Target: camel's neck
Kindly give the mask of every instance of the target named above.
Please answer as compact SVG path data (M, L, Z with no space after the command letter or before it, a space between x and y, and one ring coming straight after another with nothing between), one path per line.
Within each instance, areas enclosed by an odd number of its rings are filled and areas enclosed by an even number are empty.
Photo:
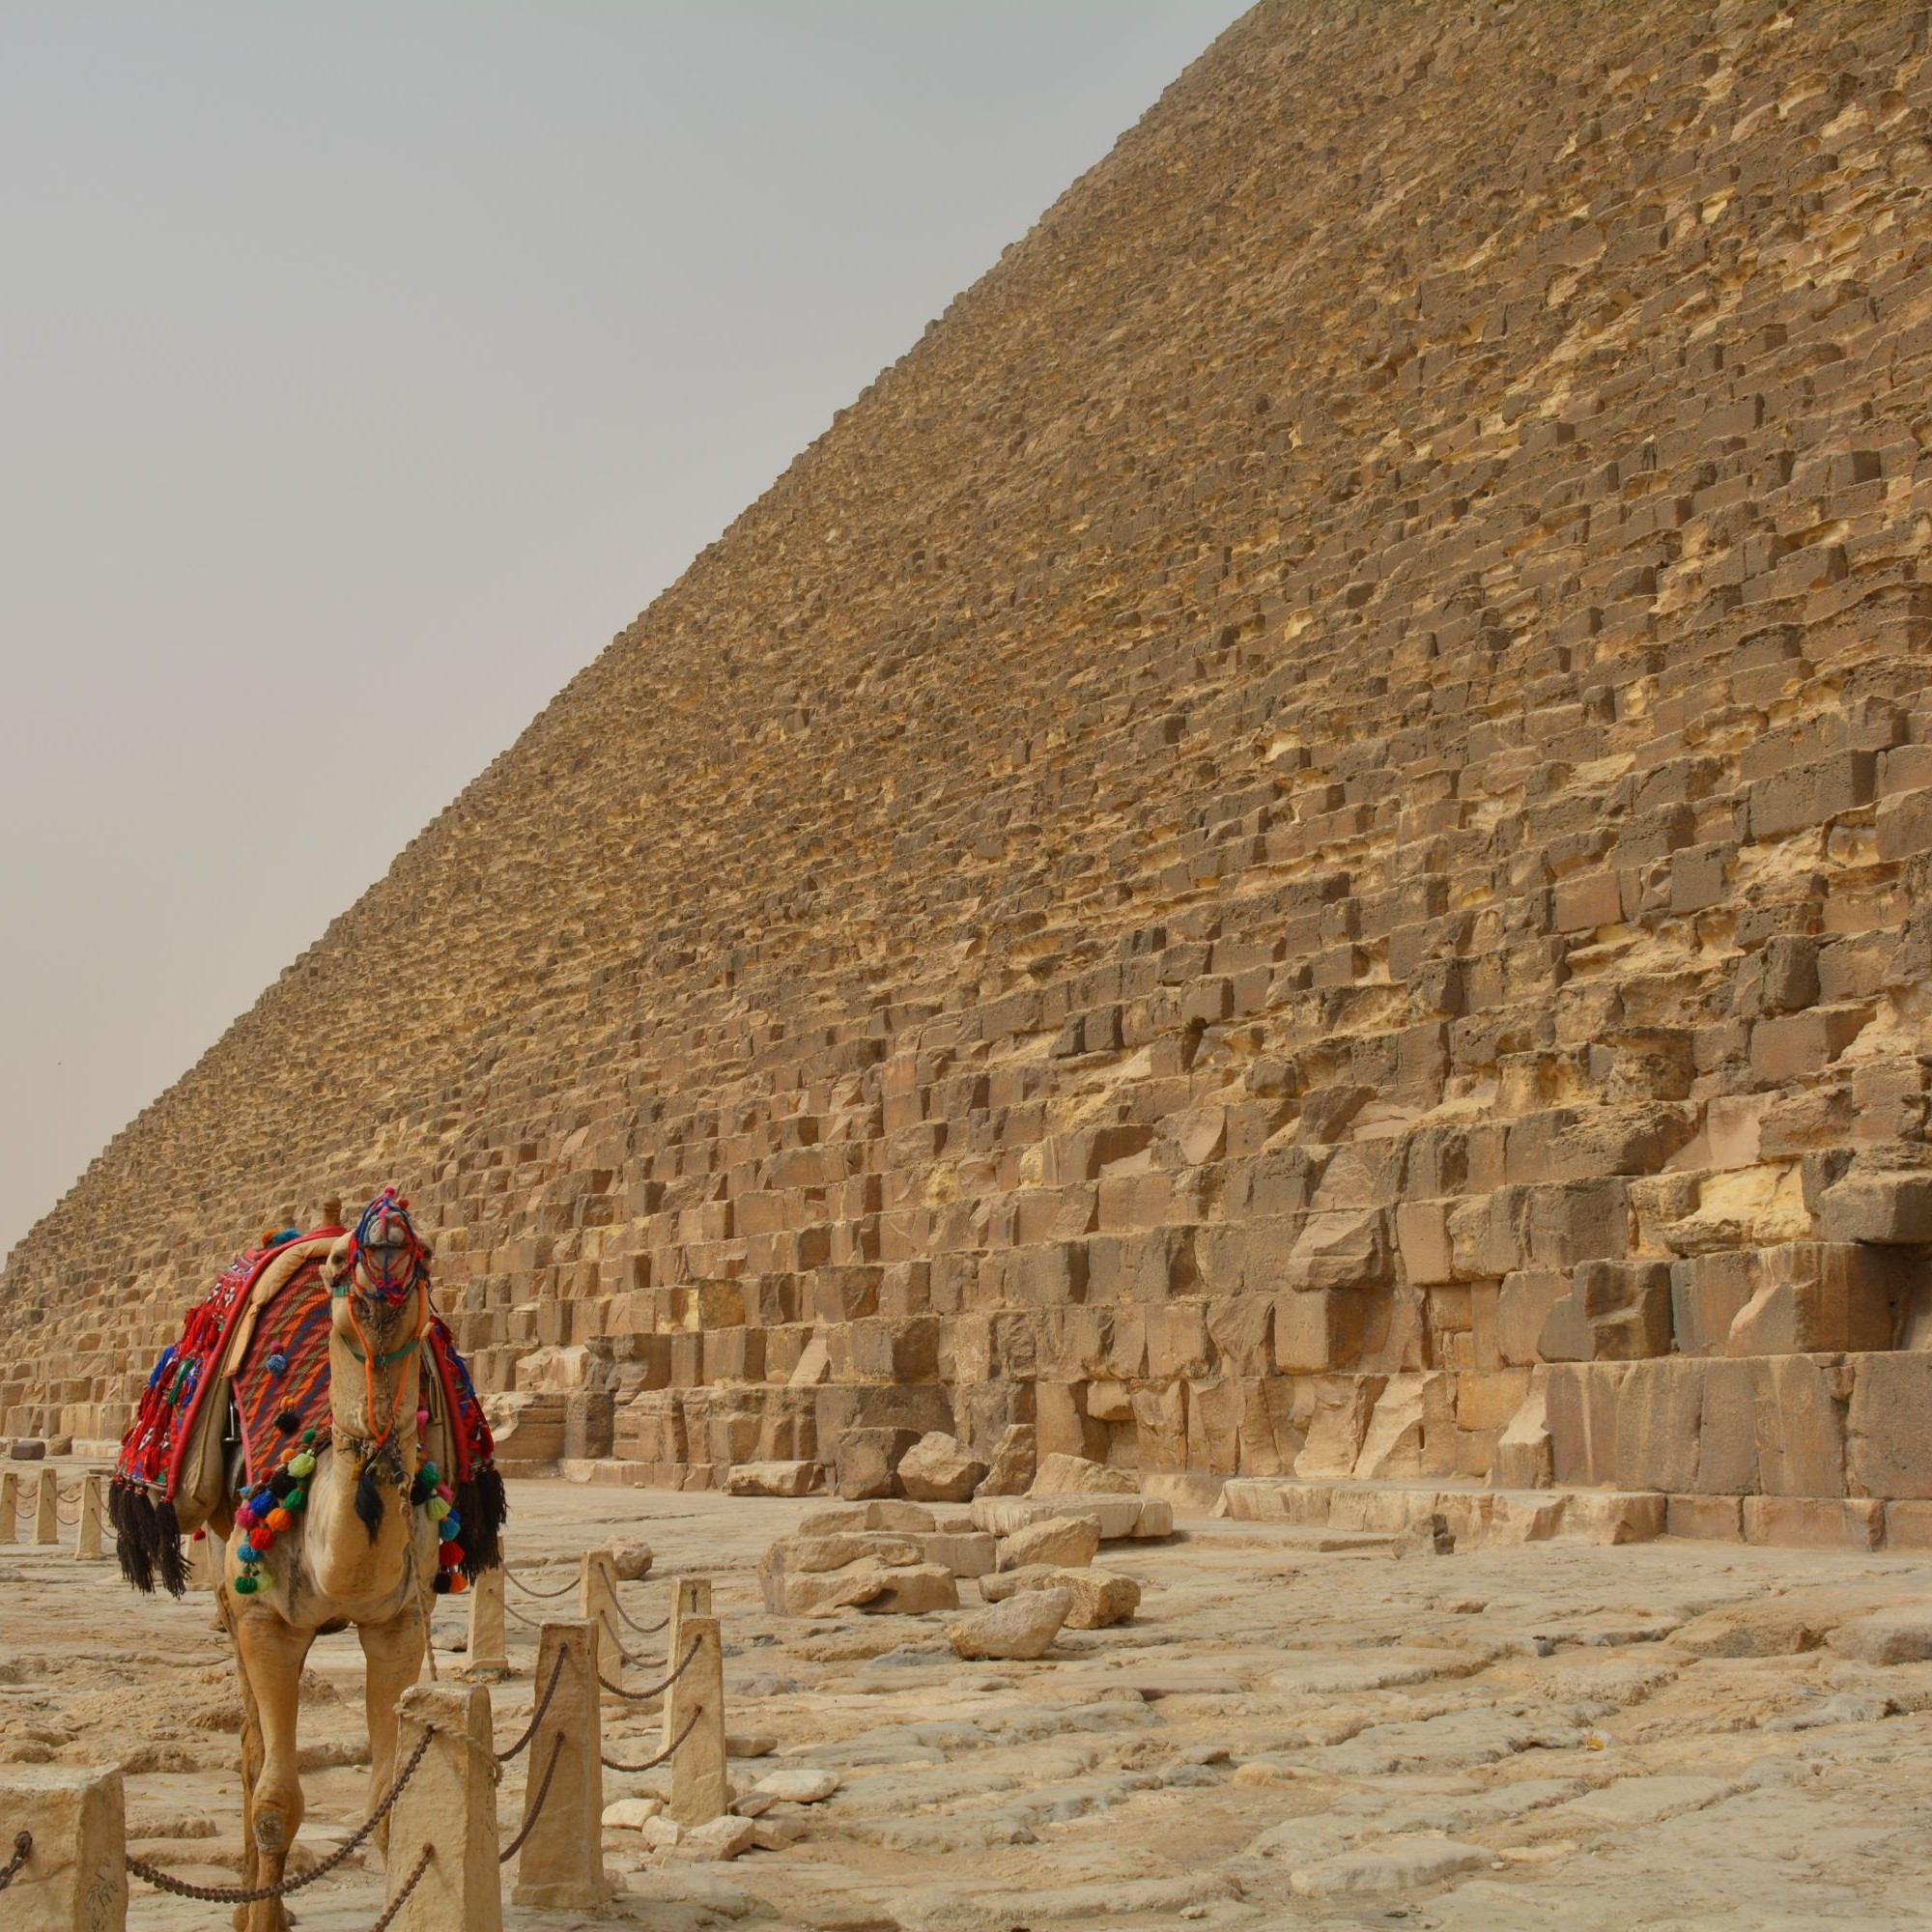
M358 1361L348 1338L334 1333L330 1346L330 1444L315 1470L304 1536L304 1557L314 1582L325 1598L338 1601L385 1594L401 1585L408 1571L413 1514L407 1492L417 1467L416 1412L420 1389L420 1348L407 1348L414 1327L398 1324L386 1344L372 1335L375 1359ZM365 1464L381 1508L372 1530L364 1512L371 1504L370 1487L362 1482ZM408 1350L386 1363L384 1354Z

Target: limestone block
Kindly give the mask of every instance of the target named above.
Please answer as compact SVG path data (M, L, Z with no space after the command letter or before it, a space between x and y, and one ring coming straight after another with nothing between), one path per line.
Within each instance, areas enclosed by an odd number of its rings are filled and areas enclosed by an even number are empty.
M1617 1462L1617 1394L1628 1368L1622 1363L1550 1365L1546 1372L1546 1416L1550 1436L1553 1480L1558 1487L1594 1487L1615 1482Z
M468 1594L468 1638L464 1663L465 1672L472 1676L502 1676L509 1670L506 1642L505 1571L501 1564L480 1573Z
M958 1608L959 1601L954 1574L945 1564L931 1562L883 1569L878 1573L879 1588L867 1596L860 1607L868 1614L922 1615L935 1610Z
M1375 1406L1388 1379L1380 1376L1338 1376L1320 1378L1313 1383L1315 1406L1304 1446L1295 1461L1294 1473L1299 1478L1350 1476L1354 1470Z
M1529 1367L1546 1358L1539 1345L1551 1311L1559 1302L1569 1301L1574 1284L1572 1276L1557 1268L1512 1269L1501 1281L1497 1302L1496 1334L1497 1350L1502 1363Z
M1054 1518L1020 1527L1001 1541L996 1567L1002 1571L1040 1564L1078 1568L1092 1563L1101 1542L1101 1523L1097 1516L1080 1515Z
M1759 1289L1732 1321L1725 1351L1735 1356L1890 1348L1892 1343L1902 1284L1896 1262L1883 1251L1858 1243L1793 1242L1763 1250Z
M1373 1408L1352 1471L1357 1479L1378 1481L1410 1479L1453 1473L1455 1418L1452 1378L1447 1374L1398 1375L1388 1378Z
M1532 1371L1529 1385L1521 1404L1499 1436L1490 1474L1490 1482L1498 1489L1526 1490L1548 1488L1553 1480L1553 1449L1547 1417L1548 1381L1546 1371Z
M1701 1452L1700 1429L1704 1399L1704 1364L1678 1357L1634 1362L1617 1389L1615 1481L1624 1489L1680 1492L1695 1491Z
M1803 1548L1869 1550L1879 1547L1884 1531L1884 1505L1876 1501L1767 1495L1744 1497L1745 1541L1751 1544Z
M816 1462L791 1461L787 1462L754 1462L736 1464L726 1473L724 1488L731 1495L798 1497L811 1493L821 1480L822 1470Z
M122 1932L127 1923L128 1889L125 1867L125 1802L121 1770L11 1765L0 1768L0 1850L12 1857L14 1834L23 1830L32 1833L32 1851L5 1892L4 1919L11 1932Z
M1440 1201L1403 1202L1396 1209L1396 1236L1404 1271L1410 1284L1422 1285L1447 1283L1456 1279L1452 1241L1448 1222L1448 1204Z
M1831 1357L1812 1355L1779 1355L1753 1362L1754 1410L1759 1487L1770 1497L1833 1498L1846 1494L1844 1411L1834 1393L1840 1371Z
M956 1655L967 1660L1033 1660L1043 1655L1064 1626L1073 1600L1065 1589L1051 1588L1014 1593L1009 1599L948 1626L948 1638Z
M1137 1580L1119 1573L1090 1567L1062 1568L1042 1564L1013 1574L1017 1591L1064 1590L1070 1600L1064 1627L1078 1630L1097 1630L1131 1621L1140 1602L1141 1590Z
M897 1463L920 1437L910 1429L879 1428L851 1428L838 1435L834 1452L835 1487L838 1494L848 1500L895 1495L898 1492Z
M1757 1410L1761 1363L1714 1356L1700 1361L1702 1399L1699 1426L1699 1451L1695 1491L1700 1493L1730 1497L1754 1492L1759 1489Z
M1657 1492L1573 1492L1566 1499L1557 1537L1560 1541L1610 1546L1653 1540L1664 1530L1666 1498Z
M551 1463L559 1459L564 1451L565 1398L560 1392L516 1392L485 1397L485 1407L496 1440L497 1460L526 1465Z
M1665 1532L1669 1536L1740 1543L1743 1539L1742 1496L1673 1494L1666 1499Z
M1029 1490L1037 1472L1037 1455L1035 1429L1028 1424L1011 1424L1003 1430L989 1454L987 1471L975 1492L976 1496L1021 1495Z
M1680 1354L1698 1356L1725 1353L1731 1323L1754 1294L1758 1282L1758 1260L1755 1251L1715 1251L1682 1259L1671 1264L1671 1315L1675 1348Z
M1358 1208L1311 1214L1287 1258L1286 1277L1290 1287L1302 1291L1351 1290L1384 1284L1389 1278L1390 1261L1385 1214L1379 1208Z
M1027 1493L1034 1496L1102 1494L1138 1494L1140 1484L1132 1471L1113 1468L1085 1458L1065 1454L1050 1454L1041 1459Z
M1820 1238L1827 1242L1867 1242L1883 1244L1915 1244L1932 1242L1932 1173L1924 1170L1875 1174L1856 1167L1845 1178L1823 1192L1817 1216Z
M987 1533L975 1531L936 1532L920 1539L925 1561L944 1565L956 1577L979 1577L990 1573L997 1567L998 1539Z
M972 1457L954 1436L938 1431L923 1435L900 1460L897 1471L902 1494L915 1501L958 1502L968 1500L987 1473L987 1464Z
M1920 1501L1932 1498L1932 1354L1913 1351L1859 1354L1851 1357L1852 1392L1847 1416L1847 1485L1852 1495Z
M841 1569L855 1562L868 1561L884 1566L916 1564L924 1560L923 1540L921 1536L861 1529L810 1536L803 1535L774 1543L766 1556L780 1553L784 1571L795 1574L822 1574Z
M1361 1358L1366 1319L1371 1305L1370 1296L1355 1289L1310 1291L1290 1291L1275 1297L1273 1328L1274 1365L1284 1373L1297 1375L1326 1373L1350 1366Z

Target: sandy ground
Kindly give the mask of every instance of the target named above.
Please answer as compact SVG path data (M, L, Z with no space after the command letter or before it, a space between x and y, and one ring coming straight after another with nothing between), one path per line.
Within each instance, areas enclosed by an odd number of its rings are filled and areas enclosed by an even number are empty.
M944 1644L945 1617L794 1622L761 1607L753 1568L766 1544L817 1505L513 1483L511 1559L535 1584L561 1584L577 1549L615 1540L648 1541L657 1563L621 1595L639 1624L661 1617L669 1577L710 1575L725 1628L729 1731L771 1754L733 1763L741 1788L781 1761L831 1767L845 1780L830 1802L788 1810L800 1834L791 1848L706 1865L645 1850L634 1832L606 1833L618 1900L604 1918L505 1910L519 1931L619 1921L677 1932L730 1925L860 1932L1009 1932L1013 1928L1368 1926L1499 1932L1527 1928L1911 1926L1932 1919L1932 1662L1877 1663L1862 1617L1896 1606L1891 1649L1932 1649L1932 1560L1661 1543L1622 1548L1548 1547L1395 1558L1383 1549L1319 1550L1307 1532L1190 1520L1171 1542L1108 1546L1100 1559L1142 1581L1142 1613L1129 1627L1064 1636L1039 1663L964 1664ZM138 1600L110 1564L81 1565L66 1550L0 1547L0 1761L126 1765L131 1843L185 1877L233 1884L241 1830L233 1677L207 1598ZM362 1814L360 1650L347 1634L317 1643L303 1715L309 1815L302 1836L324 1850ZM374 1863L350 1865L298 1899L301 1925L323 1932L367 1927L383 1898ZM529 1713L535 1630L511 1622L514 1677L497 1690L497 1733L506 1740ZM134 1932L224 1925L227 1914L134 1885ZM607 1709L606 1750L642 1757L655 1721ZM460 1670L464 1610L445 1601L435 1624L441 1669ZM522 1762L505 1774L498 1813L506 1842L522 1813ZM607 1800L659 1789L658 1776L607 1776Z

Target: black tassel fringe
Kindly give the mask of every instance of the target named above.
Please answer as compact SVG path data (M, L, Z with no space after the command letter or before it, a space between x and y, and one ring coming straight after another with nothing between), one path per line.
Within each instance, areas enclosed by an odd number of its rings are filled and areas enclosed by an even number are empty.
M384 1495L372 1464L365 1464L358 1475L355 1496L355 1511L365 1529L372 1545L377 1539L384 1513Z
M508 1514L503 1480L492 1463L478 1466L473 1475L456 1486L456 1508L462 1523L461 1540L466 1555L461 1568L471 1582L483 1572L501 1565L500 1529Z
M181 1532L175 1506L171 1500L163 1499L155 1509L156 1531L157 1543L156 1560L160 1580L169 1593L178 1599L186 1595L188 1573L181 1539Z
M145 1594L152 1594L155 1587L155 1565L158 1545L154 1505L145 1487L117 1480L111 1485L108 1497L108 1515L115 1533L120 1567L127 1583Z

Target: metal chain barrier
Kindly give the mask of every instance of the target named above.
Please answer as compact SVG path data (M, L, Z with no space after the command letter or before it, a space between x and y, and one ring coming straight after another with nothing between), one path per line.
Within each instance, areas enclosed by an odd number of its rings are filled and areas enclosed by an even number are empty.
M620 1601L616 1601L613 1595L617 1615L633 1632L640 1635L649 1635L663 1633L668 1629L670 1621L668 1616L655 1624L647 1626L639 1624L630 1617L624 1609Z
M0 1867L0 1891L7 1889L32 1851L34 1840L30 1831L22 1830L15 1834L13 1856L5 1865Z
M516 1573L504 1564L504 1573L508 1580L532 1597L549 1600L561 1598L573 1592L578 1586L574 1578L557 1590L540 1590L523 1580Z
M654 1757L641 1763L628 1764L606 1757L600 1758L604 1768L622 1773L641 1773L660 1767L672 1757L696 1726L701 1713L695 1711L675 1739Z
M522 1847L537 1821L547 1798L564 1742L563 1734L559 1733L554 1741L552 1752L534 1802L528 1808L523 1825L510 1844L499 1853L499 1865L508 1861Z
M607 1619L600 1619L600 1632L603 1637L608 1640L618 1656L625 1662L641 1666L662 1667L666 1659L648 1659L626 1648L616 1631Z
M555 1691L569 1650L569 1645L559 1645L549 1681L537 1702L527 1727L511 1746L496 1753L497 1764L504 1764L520 1754L532 1740Z
M414 1866L395 1897L390 1901L377 1920L371 1925L370 1932L385 1932L424 1874L435 1854L435 1845L426 1843L421 1849Z
M200 1901L221 1904L246 1904L284 1896L313 1884L338 1867L367 1840L392 1806L422 1761L435 1733L426 1729L406 1766L377 1808L337 1850L304 1873L267 1888L207 1887L193 1885L131 1856L125 1861L127 1871L159 1889Z
M612 1684L600 1673L598 1680L604 1690L628 1701L646 1701L659 1695L669 1689L684 1673L698 1653L701 1644L695 1640L686 1655L673 1671L658 1684L645 1690L637 1691L628 1690L617 1685Z

